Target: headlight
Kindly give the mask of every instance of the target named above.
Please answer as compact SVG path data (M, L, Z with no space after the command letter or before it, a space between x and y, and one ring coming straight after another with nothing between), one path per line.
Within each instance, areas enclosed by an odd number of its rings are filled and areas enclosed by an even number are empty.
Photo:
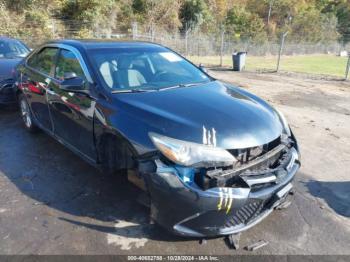
M149 133L149 135L152 140L154 144L161 152L167 158L175 163L185 166L196 166L200 167L217 166L226 166L233 165L237 161L234 156L230 154L227 150L220 148L205 145L189 142L184 141L171 138L161 135L153 133Z
M280 110L275 109L278 114L283 127L283 130L284 134L288 135L289 138L291 135L291 131L287 121L285 117L282 112L278 111Z

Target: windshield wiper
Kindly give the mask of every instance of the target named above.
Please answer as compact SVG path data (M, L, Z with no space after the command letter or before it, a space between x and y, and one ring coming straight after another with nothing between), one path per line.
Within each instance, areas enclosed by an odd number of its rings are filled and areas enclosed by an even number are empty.
M197 83L181 84L176 85L172 86L159 89L160 91L172 89L179 88L188 87L197 86L205 83L207 82L197 82Z
M156 89L142 89L136 88L138 89L122 89L112 90L111 92L112 94L125 93L140 93L144 92L157 91Z
M138 88L132 89L116 89L111 91L112 94L125 93L138 93L145 92L160 91L172 89L179 88L196 86L207 83L208 82L195 82L197 83L180 84L168 87L161 88L157 89Z

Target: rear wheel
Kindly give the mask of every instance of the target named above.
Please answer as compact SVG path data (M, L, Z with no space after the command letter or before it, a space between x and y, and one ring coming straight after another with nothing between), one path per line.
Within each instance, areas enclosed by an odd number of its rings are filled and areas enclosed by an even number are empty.
M23 121L25 128L30 132L34 132L38 130L38 129L34 122L33 121L32 115L28 104L23 94L20 94L19 97L19 105L21 117Z

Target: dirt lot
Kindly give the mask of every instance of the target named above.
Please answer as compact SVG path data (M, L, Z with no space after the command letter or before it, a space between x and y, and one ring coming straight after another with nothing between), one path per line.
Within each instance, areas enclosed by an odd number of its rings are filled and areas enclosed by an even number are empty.
M32 135L25 132L17 113L9 110L0 110L0 254L218 254L245 254L249 252L243 250L233 251L226 246L222 238L208 240L207 245L199 245L198 240L186 240L172 236L156 226L147 224L148 210L136 203L138 191L130 185L122 185L114 178L105 177L48 136L42 133ZM262 239L269 241L269 245L256 251L257 254L350 254L350 83L307 79L297 75L285 75L242 73L234 73L230 71L211 71L212 76L237 84L262 97L285 113L299 141L302 155L302 167L295 181L296 192L294 202L287 210L275 212L261 223L243 234L241 240L241 247Z

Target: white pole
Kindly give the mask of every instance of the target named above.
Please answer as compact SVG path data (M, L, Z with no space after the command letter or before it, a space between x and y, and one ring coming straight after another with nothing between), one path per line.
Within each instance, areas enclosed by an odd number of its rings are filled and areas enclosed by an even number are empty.
M286 32L282 34L280 46L278 58L276 72L278 72L280 67L280 61L283 50L285 39L288 33L289 32Z
M346 69L345 80L348 80L349 76L350 66L350 54L348 54L348 60Z
M222 28L221 35L221 39L220 54L220 67L224 66L223 65L223 57L224 41L224 36L225 32Z

